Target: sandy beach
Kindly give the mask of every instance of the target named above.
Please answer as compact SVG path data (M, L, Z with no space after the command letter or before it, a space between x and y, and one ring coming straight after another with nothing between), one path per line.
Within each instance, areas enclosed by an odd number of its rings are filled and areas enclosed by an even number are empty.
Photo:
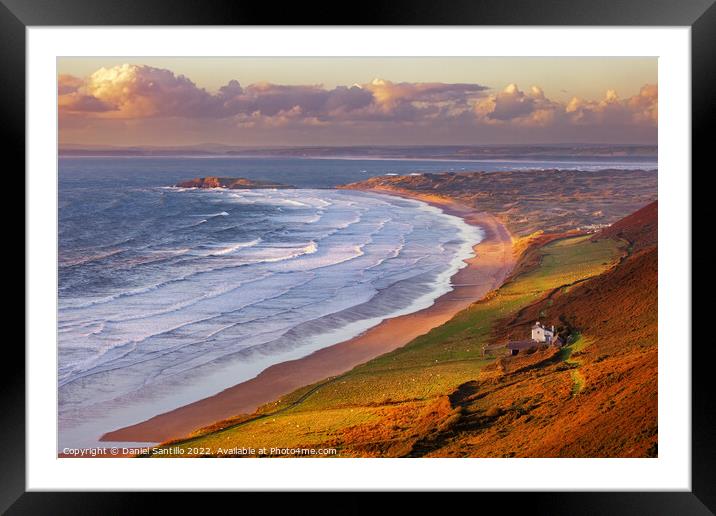
M373 190L377 192L423 200L484 230L485 238L475 246L476 257L467 260L468 265L453 277L454 290L437 299L432 306L414 313L385 320L357 337L317 351L303 358L273 365L254 378L229 388L215 395L151 418L145 421L107 433L102 437L102 441L147 442L160 442L184 436L199 428L239 414L251 413L261 406L301 387L347 371L358 365L402 346L419 336L451 319L454 315L502 284L514 266L512 238L505 226L493 216L439 197L402 192Z

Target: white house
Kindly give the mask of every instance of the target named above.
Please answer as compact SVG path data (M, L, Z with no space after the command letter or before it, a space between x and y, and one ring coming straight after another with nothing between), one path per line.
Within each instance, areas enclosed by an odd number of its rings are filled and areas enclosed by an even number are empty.
M532 340L538 342L545 342L549 345L554 337L554 326L549 329L545 327L538 321L533 325L531 333Z

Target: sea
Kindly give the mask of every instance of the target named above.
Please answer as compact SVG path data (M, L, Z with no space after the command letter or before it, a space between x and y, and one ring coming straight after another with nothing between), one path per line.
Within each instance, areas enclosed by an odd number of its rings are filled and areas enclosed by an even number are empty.
M441 161L358 159L139 157L61 157L58 169L58 300L57 359L59 448L98 446L101 435L211 395L253 377L272 364L301 357L357 335L388 318L421 310L452 289L451 278L473 254L473 246L483 238L482 230L425 203L387 195L335 189L339 185L378 176L448 171L554 168L656 168L653 162L576 160L562 161ZM183 180L204 176L243 177L295 185L296 189L231 190L178 188L174 185Z

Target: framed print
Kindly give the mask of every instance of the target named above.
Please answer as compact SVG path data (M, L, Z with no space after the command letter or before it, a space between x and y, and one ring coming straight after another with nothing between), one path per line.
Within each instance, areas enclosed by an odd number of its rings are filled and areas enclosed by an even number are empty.
M599 513L640 512L706 514L714 508L712 397L702 351L692 344L692 158L705 157L705 133L712 111L714 7L707 2L683 6L633 1L627 9L563 11L559 2L505 9L504 4L397 10L374 6L340 25L329 19L317 26L304 14L281 26L293 9L277 14L231 4L226 11L178 9L153 1L145 10L70 2L63 9L32 2L3 7L4 109L12 132L7 147L26 163L26 356L8 347L26 367L5 401L5 440L9 445L2 480L10 513L41 512L56 499L70 512L94 499L98 510L132 504L122 493L79 499L59 491L477 491L531 491L523 500L541 512L562 513L587 502Z

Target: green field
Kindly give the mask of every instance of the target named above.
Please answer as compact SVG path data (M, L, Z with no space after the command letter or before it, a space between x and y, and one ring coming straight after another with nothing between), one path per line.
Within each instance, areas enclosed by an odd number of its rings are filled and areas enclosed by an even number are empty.
M413 341L404 347L367 362L340 376L303 388L261 408L254 419L171 445L184 448L205 447L214 450L220 447L278 447L335 445L337 437L353 428L375 425L390 425L397 432L409 432L411 415L432 410L437 400L443 398L461 384L476 378L480 370L495 359L482 356L482 346L487 343L494 323L501 318L511 315L557 288L600 273L615 264L623 253L622 243L612 240L591 241L587 236L561 239L550 243L538 250L540 255L537 266L505 283L495 294L461 312L448 322ZM351 451L342 447L338 438L338 455L352 455ZM575 378L576 393L581 389L580 378ZM579 342L569 348L579 348Z

